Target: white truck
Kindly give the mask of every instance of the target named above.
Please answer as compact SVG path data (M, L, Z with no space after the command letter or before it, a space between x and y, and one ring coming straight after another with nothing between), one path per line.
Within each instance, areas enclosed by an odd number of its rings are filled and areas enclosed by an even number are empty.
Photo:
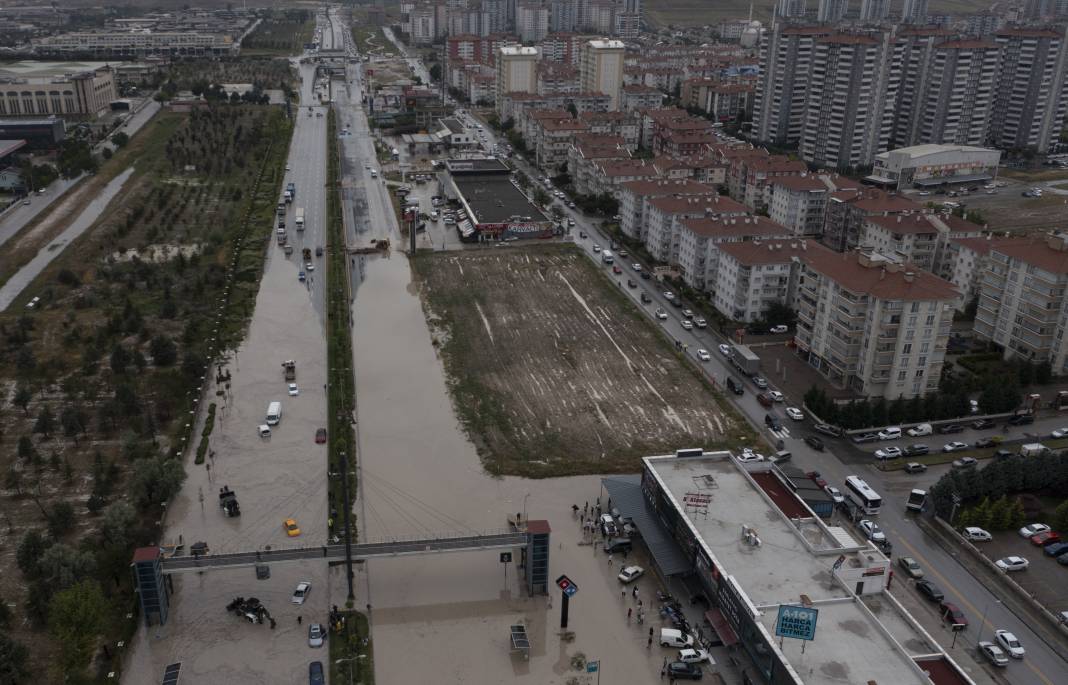
M601 254L602 262L607 265L610 265L614 263L614 257L611 251L607 249L604 249Z
M295 210L295 223L297 231L303 231L305 226L304 213L304 207L297 207Z

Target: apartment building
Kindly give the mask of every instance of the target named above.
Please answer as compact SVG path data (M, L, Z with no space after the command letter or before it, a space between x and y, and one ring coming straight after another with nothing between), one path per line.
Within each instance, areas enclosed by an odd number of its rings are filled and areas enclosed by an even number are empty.
M890 0L861 0L859 16L861 21L880 21L884 20L888 17L890 9Z
M639 136L639 122L636 116L622 111L611 111L609 112L584 112L579 115L580 120L584 121L589 127L590 132L602 135L613 135L622 137L628 150L633 151L637 149Z
M674 265L678 263L681 234L681 220L719 216L737 217L746 216L748 211L745 206L727 197L717 195L710 197L691 196L685 197L660 197L649 200L644 208L643 217L645 226L644 235L644 245L656 261Z
M893 34L887 30L864 35L840 33L818 38L813 48L802 136L799 148L803 159L809 163L834 168L857 168L871 165L876 155L888 146L898 79L892 78Z
M1065 44L1068 29L1006 28L995 33L995 40L1001 50L997 79L998 96L990 123L989 139L994 146L1004 149L1029 148L1045 151L1060 133L1065 117L1065 82L1068 58L1068 48Z
M620 106L625 50L622 41L597 39L588 41L582 47L580 53L580 86L582 91L604 93L610 97L610 110L618 110Z
M866 217L927 212L923 206L903 196L871 187L865 187L859 189L843 190L832 192L828 199L822 242L832 249L841 252L853 249L859 244L861 226Z
M929 68L937 45L953 40L955 34L948 29L930 26L907 26L898 31L897 36L895 57L899 79L897 94L897 111L892 124L890 147L900 147L917 144L920 140L918 132L920 113L923 109L923 103L928 96Z
M1068 237L1063 234L1050 235L1001 241L991 246L979 286L979 297L974 329L976 336L1000 346L1006 359L1015 358L1035 362L1049 362L1055 375L1068 374L1068 341L1065 334L1068 323L1065 294L1068 289Z
M148 55L201 56L207 55L222 56L236 54L241 45L229 34L200 31L85 31L73 32L33 39L32 44L37 54L63 54L80 55L91 54L101 57L143 56Z
M567 160L568 152L575 134L588 131L588 126L580 120L574 119L539 119L531 126L532 136L527 145L534 145L536 165L544 170L557 169Z
M922 91L914 109L911 128L904 144L911 145L919 142L979 146L985 144L988 135L987 126L993 112L997 86L996 79L999 60L999 47L994 41L987 39L961 39L943 42L935 46L929 65L926 70Z
M537 91L538 95L562 94L574 94L579 92L578 69L572 65L564 63L543 60L538 63L536 70L537 76Z
M633 112L643 109L661 109L666 94L657 89L638 84L622 86L621 95L620 110Z
M745 167L745 180L741 199L745 205L754 211L766 210L770 200L770 183L779 178L805 174L808 168L806 164L799 160L794 160L782 155L772 155L764 157L758 157L749 159Z
M990 252L995 243L994 239L988 234L981 237L952 238L947 241L942 255L940 276L951 282L961 295L956 308L962 313L974 299L978 298L980 281L988 266ZM998 239L998 243L1007 239Z
M715 249L719 254L718 263L711 289L713 306L725 316L738 322L752 322L761 319L772 304L787 304L794 301L798 278L797 258L808 249L826 249L804 245L798 240L765 240L757 239L745 242L733 242L717 245Z
M804 124L805 106L808 95L808 79L817 40L833 31L828 26L797 26L778 21L765 32L760 45L760 57L761 69L754 98L753 119L753 131L757 139L779 145L791 145L801 140Z
M591 129L586 132L574 134L567 158L567 169L576 192L583 194L589 193L587 189L601 186L594 178L602 172L598 163L604 160L628 160L631 156L623 137L600 134Z
M537 72L536 68L539 55L538 48L517 46L500 46L498 50L496 60L496 90L498 101L504 93L529 93L533 94L537 92Z
M921 24L925 22L928 14L928 0L904 0L902 11L902 22L912 24Z
M624 235L634 239L644 240L646 233L646 206L649 201L659 198L699 197L709 199L719 195L717 189L710 185L689 180L675 181L660 179L645 181L634 181L622 183L618 191L621 218L620 227Z
M718 281L722 255L721 249L727 245L775 239L786 239L790 237L788 229L764 217L756 216L719 215L678 220L679 240L679 250L676 267L684 281L693 288L714 294L718 292Z
M516 5L516 32L524 43L541 41L548 35L550 19L550 9L538 2L523 2Z
M792 235L804 237L817 237L824 231L826 203L832 189L816 175L793 175L778 177L770 182L770 201L768 205L769 216L774 221L786 227Z
M619 189L625 183L636 181L652 181L661 177L661 172L652 161L644 159L615 158L609 159L595 160L593 164L593 173L584 179L589 183L580 192L596 195L609 194L618 199Z
M826 250L808 250L801 255L795 302L798 320L795 338L798 354L836 386L849 389L864 396L890 399L916 397L937 390L952 322L952 315L959 293L949 282L912 265L901 263L875 253L856 252L837 253Z
M979 238L984 228L947 212L939 213L876 215L864 217L859 238L860 248L913 264L936 274L945 274L944 262L947 258L947 243L952 239Z

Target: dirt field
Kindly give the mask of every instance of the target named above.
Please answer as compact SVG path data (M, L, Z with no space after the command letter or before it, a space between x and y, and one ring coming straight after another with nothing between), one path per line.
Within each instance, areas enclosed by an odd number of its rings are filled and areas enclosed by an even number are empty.
M636 470L638 457L688 446L706 446L754 439L738 417L724 408L705 382L587 259L569 246L524 246L520 248L420 255L413 264L437 343L442 345L454 402L486 468L493 473L542 476Z

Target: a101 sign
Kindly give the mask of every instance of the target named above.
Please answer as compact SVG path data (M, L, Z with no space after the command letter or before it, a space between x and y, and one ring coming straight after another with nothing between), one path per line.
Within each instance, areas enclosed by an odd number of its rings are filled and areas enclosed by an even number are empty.
M818 613L816 608L780 605L776 623L776 636L813 641L815 633Z

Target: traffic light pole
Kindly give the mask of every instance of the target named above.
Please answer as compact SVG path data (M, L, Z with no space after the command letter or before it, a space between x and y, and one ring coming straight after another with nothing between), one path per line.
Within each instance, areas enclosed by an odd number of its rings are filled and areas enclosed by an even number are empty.
M561 623L560 625L561 629L566 629L568 624L569 604L569 596L566 592L562 592L561 611Z

